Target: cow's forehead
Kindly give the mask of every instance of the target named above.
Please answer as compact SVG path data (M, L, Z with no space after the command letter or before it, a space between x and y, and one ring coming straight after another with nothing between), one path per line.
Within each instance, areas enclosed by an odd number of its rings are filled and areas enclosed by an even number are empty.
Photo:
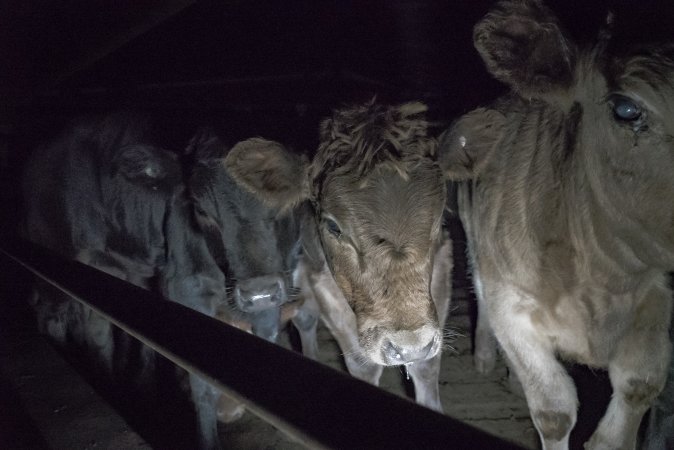
M444 180L438 167L428 161L411 164L406 172L399 172L395 167L382 165L363 177L358 177L347 174L327 178L320 201L322 211L335 217L344 225L349 225L365 233L401 233L423 230L429 231L436 226L445 203L445 191Z
M625 51L615 54L598 54L588 51L580 56L576 69L576 86L575 99L595 102L605 100L607 95L614 93L625 95L638 101L651 110L655 111L661 108L671 108L670 104L674 103L674 47L660 47L655 46Z
M193 180L192 186L192 196L199 203L203 205L209 205L216 210L211 212L230 222L237 223L243 221L249 222L275 220L280 212L275 208L271 207L251 193L244 189L229 176L224 169L218 168L218 170L207 173L207 176Z
M656 52L641 52L622 59L613 65L618 67L614 69L616 73L611 81L619 89L626 94L633 96L652 111L663 109L662 116L669 116L672 112L671 108L674 101L674 62L670 57L674 57L674 52L670 53L669 58L664 57Z

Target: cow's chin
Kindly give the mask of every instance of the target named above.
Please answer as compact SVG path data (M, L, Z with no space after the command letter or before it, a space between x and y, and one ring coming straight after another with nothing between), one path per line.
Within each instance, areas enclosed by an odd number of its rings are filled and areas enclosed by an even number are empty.
M395 366L415 363L435 357L440 352L442 345L442 334L437 326L428 324L414 330L395 330L390 328L374 326L359 331L359 340L363 356L373 363L385 366Z

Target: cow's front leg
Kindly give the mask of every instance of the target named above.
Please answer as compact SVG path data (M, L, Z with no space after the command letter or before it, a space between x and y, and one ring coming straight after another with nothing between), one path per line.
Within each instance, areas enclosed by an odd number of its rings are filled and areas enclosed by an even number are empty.
M667 381L662 392L651 407L647 426L644 437L643 450L659 450L663 448L674 448L674 355L670 359ZM674 331L670 323L670 342L674 342Z
M433 270L431 280L431 295L435 305L440 327L444 328L451 300L451 275L453 263L452 256L452 243L445 232L445 239L436 251L433 262ZM439 391L439 377L441 362L441 352L434 357L427 360L415 362L407 366L407 371L414 382L416 403L442 413L443 411Z
M220 395L216 388L197 375L190 373L189 380L192 400L195 408L197 424L198 440L199 448L203 450L208 449L220 449L221 446L218 434L217 405Z
M108 375L113 375L114 338L113 333L112 324L100 314L90 308L82 306L84 317L84 338L87 346L99 359L99 361Z
M441 352L439 354L430 359L413 363L408 366L407 370L414 384L416 402L421 405L441 413L443 412L439 390L439 377L441 362Z
M296 313L292 320L293 324L298 331L300 337L303 355L314 360L318 360L318 355L319 353L317 339L317 329L319 314L317 304L315 309L306 307L303 305ZM313 297L311 301L315 303Z
M609 364L609 374L613 390L613 394L607 410L598 427L585 447L589 450L606 450L611 449L630 450L635 448L638 430L642 417L662 390L666 382L668 367L671 355L671 346L668 333L671 307L671 292L660 285L653 289L640 307L634 323L630 330L620 341L613 358Z
M383 366L370 362L362 353L358 338L356 318L329 271L324 265L324 270L317 274L312 274L312 283L316 299L320 307L322 320L337 342L343 353L347 369L352 376L377 386L383 370Z
M475 229L470 212L472 208L470 189L466 185L462 185L459 189L457 198L462 222L467 238L467 254L474 291L477 302L477 317L474 340L474 352L473 359L475 368L479 373L486 374L492 372L496 365L497 351L497 345L488 317L488 310L481 277L478 257L474 247L476 240L474 233Z
M554 350L547 336L535 327L528 312L520 307L522 298L515 292L502 285L487 291L491 317L499 319L491 321L495 335L501 345L522 385L533 422L539 434L544 450L567 450L570 432L576 422L578 401L575 387L571 378L556 358Z
M497 350L497 345L489 322L486 301L485 299L477 265L472 268L473 280L477 302L477 320L475 334L474 364L477 371L482 374L490 374L494 369L496 364Z
M303 355L314 360L318 360L317 326L320 315L320 309L316 299L314 291L308 275L308 269L304 261L301 258L293 274L293 285L300 290L300 294L302 297L302 303L300 307L295 310L291 320L293 324L298 331L301 342Z

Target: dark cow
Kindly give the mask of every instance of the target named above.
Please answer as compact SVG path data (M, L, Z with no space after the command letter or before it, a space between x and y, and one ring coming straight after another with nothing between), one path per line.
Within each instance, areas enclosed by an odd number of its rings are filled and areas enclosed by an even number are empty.
M121 114L76 124L52 143L37 150L28 162L23 181L23 187L26 210L23 231L28 239L58 252L66 257L86 263L140 286L149 287L151 280L165 263L165 241L163 229L167 206L182 178L181 169L175 155L151 144L147 122L141 117ZM112 370L113 342L111 325L94 312L69 299L57 297L40 288L32 299L38 313L38 327L63 343L68 330L97 354L105 367Z
M474 44L492 75L509 85L512 91L488 108L477 109L463 117L450 129L441 142L441 161L453 178L474 180L460 186L460 213L466 228L480 308L477 346L489 345L487 321L522 384L534 423L545 449L566 449L575 420L578 401L574 385L558 358L608 370L614 392L607 411L585 447L589 449L634 449L641 418L664 387L672 351L668 335L673 295L667 284L667 271L674 269L674 48L671 44L624 49L612 43L608 32L602 31L596 44L581 48L563 32L557 20L546 7L535 1L499 2L474 28ZM494 349L477 349L477 358L483 370L493 366Z
M224 168L223 162L230 148L211 130L202 130L191 142L188 151L195 156L195 163L191 164L191 173L189 182L190 198L196 212L197 221L211 248L218 249L217 259L226 276L231 303L217 312L228 322L236 322L242 319L251 325L251 332L271 341L276 340L281 312L280 306L296 296L292 278L300 255L300 231L309 217L308 205L300 205L296 208L283 210L265 204L235 183ZM283 148L280 144L259 138L254 138L236 144L232 150L244 152L266 147ZM301 331L312 329L302 325L301 318L296 321ZM308 346L309 356L316 357L315 347ZM314 317L313 326L318 320Z
M187 183L183 183L181 167L175 155L150 144L149 125L133 116L118 115L77 125L52 144L37 151L28 164L24 180L26 207L25 233L31 240L143 287L157 286L165 297L228 323L246 322L251 331L272 341L278 333L282 304L294 299L291 277L298 261L302 209L283 211L268 208L231 181L222 162L229 148L211 133L201 132L192 141L190 149L193 158ZM75 301L48 297L38 290L34 301L42 330L64 341L67 331L80 338L98 354L108 368L112 368L113 341L110 324ZM219 447L216 410L219 393L199 377L190 375L191 394L196 407L202 448ZM308 354L315 357L315 329L317 314L310 308L293 309L293 321L297 324ZM260 138L238 143L235 148L281 146Z
M321 124L321 143L312 162L306 163L280 148L260 146L243 151L231 150L225 164L238 182L270 205L280 208L290 208L308 199L312 202L315 222L304 234L304 258L301 265L308 275L305 289L314 292L321 309L321 316L344 352L348 369L355 376L376 384L384 366L406 365L415 384L417 401L440 411L438 376L445 318L450 298L451 245L442 225L445 200L445 181L435 159L436 142L427 135L427 123L423 116L426 106L415 103L392 107L371 102L337 111Z
M245 152L269 148L286 151L280 144L259 138L250 139L236 144L231 150L213 130L204 129L193 138L187 150L194 159L188 181L189 198L178 199L181 208L193 209L203 240L199 240L200 245L206 245L211 251L218 265L211 265L210 269L226 276L216 284L218 289L226 288L226 296L219 290L219 302L209 301L199 289L193 288L216 280L209 276L204 278L203 269L199 269L189 257L190 250L173 244L194 239L194 233L186 232L187 224L181 223L187 214L170 215L167 230L169 245L168 263L162 278L165 283L163 291L168 297L275 343L281 325L290 319L299 331L303 353L313 359L317 358L316 328L318 320L318 309L311 300L300 299L294 281L301 249L300 234L310 217L307 205L299 205L295 208L281 209L265 204L235 183L225 168L224 159L230 151ZM237 419L243 412L243 408L233 401L221 397L219 411L221 421L227 422ZM213 389L194 377L190 377L192 392L205 392ZM212 411L213 394L199 396L205 404L204 411ZM201 423L214 425L213 416ZM207 289L216 289L215 285Z

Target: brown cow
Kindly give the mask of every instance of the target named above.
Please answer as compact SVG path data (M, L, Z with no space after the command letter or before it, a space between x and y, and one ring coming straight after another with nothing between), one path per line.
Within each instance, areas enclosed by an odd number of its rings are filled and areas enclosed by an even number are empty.
M304 236L304 258L310 286L303 287L313 291L320 306L323 320L340 344L349 370L353 375L376 384L384 366L406 365L415 385L417 402L441 411L438 387L438 375L443 334L442 330L450 299L451 244L442 227L446 183L435 159L436 141L427 136L427 123L422 116L427 107L417 103L390 107L372 102L337 111L321 125L321 143L313 162L305 163L291 154L271 147L230 153L226 161L230 173L246 188L276 207L288 208L307 198L313 202L316 227Z
M674 46L666 45L624 50L612 45L605 31L591 48L581 48L568 38L550 11L536 1L499 2L474 28L474 43L491 74L513 89L488 109L478 109L460 119L443 138L441 161L451 177L474 179L460 187L460 213L467 230L484 323L485 315L524 389L532 418L545 449L566 449L576 419L577 397L574 385L558 358L608 370L614 393L607 411L585 447L589 449L634 449L639 422L664 385L671 351L668 335L673 295L666 282L666 273L674 267ZM477 352L483 370L490 366L494 351Z

